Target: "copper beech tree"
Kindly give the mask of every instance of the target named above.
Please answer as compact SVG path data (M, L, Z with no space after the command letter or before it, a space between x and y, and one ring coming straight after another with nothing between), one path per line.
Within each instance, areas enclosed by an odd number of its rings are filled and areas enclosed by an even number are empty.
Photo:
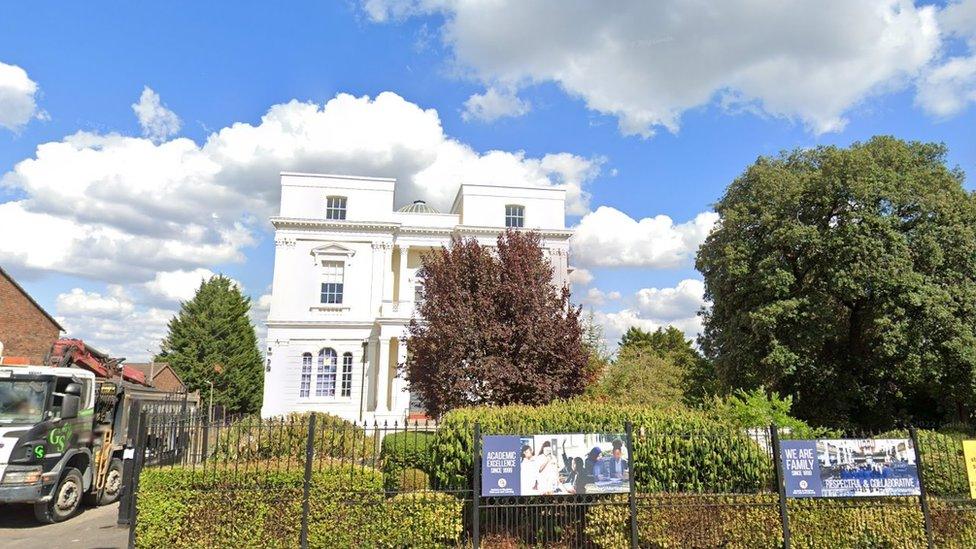
M424 280L423 300L418 306L419 315L409 322L408 360L402 367L410 388L433 418L455 408L476 405L540 404L581 394L588 383L587 372L588 353L585 348L579 308L570 305L568 287L558 288L553 285L553 268L543 255L538 233L509 231L498 237L496 249L480 245L475 239L453 238L450 247L432 251L425 256L420 273Z

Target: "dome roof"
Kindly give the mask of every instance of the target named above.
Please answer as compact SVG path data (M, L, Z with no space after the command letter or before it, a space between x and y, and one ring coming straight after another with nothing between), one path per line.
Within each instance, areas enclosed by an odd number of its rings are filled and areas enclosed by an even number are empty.
M440 213L434 208L426 204L426 202L422 200L416 200L412 203L402 207L398 210L399 212L412 213L435 214Z

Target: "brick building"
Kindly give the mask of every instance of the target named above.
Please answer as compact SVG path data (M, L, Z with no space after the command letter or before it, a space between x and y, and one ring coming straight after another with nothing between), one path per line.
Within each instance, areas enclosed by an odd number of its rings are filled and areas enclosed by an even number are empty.
M125 362L126 366L134 368L142 372L145 376L147 381L155 388L168 392L180 393L186 391L186 386L178 375L170 365L164 362L148 363L133 363Z
M3 346L2 355L11 359L26 359L26 363L41 364L53 344L64 330L62 326L35 301L7 272L0 268L0 342Z

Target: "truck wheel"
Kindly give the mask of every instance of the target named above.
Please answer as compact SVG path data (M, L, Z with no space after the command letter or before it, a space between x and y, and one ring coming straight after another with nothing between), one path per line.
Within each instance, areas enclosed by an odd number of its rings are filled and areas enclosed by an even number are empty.
M122 490L123 462L118 458L113 458L110 463L109 469L106 476L105 484L98 502L99 505L107 505L113 503L118 500Z
M78 510L83 494L83 482L81 473L75 468L66 468L53 492L50 501L34 504L35 517L40 521L46 523L61 522L71 517Z

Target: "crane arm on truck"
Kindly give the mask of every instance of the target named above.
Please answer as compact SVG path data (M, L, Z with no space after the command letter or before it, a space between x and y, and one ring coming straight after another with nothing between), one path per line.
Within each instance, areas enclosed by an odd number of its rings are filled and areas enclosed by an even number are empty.
M145 375L141 371L122 364L123 358L111 358L89 346L79 339L61 338L54 343L46 361L47 365L57 367L75 366L86 369L95 374L97 378L108 379L121 375L123 380L142 385L148 385Z

